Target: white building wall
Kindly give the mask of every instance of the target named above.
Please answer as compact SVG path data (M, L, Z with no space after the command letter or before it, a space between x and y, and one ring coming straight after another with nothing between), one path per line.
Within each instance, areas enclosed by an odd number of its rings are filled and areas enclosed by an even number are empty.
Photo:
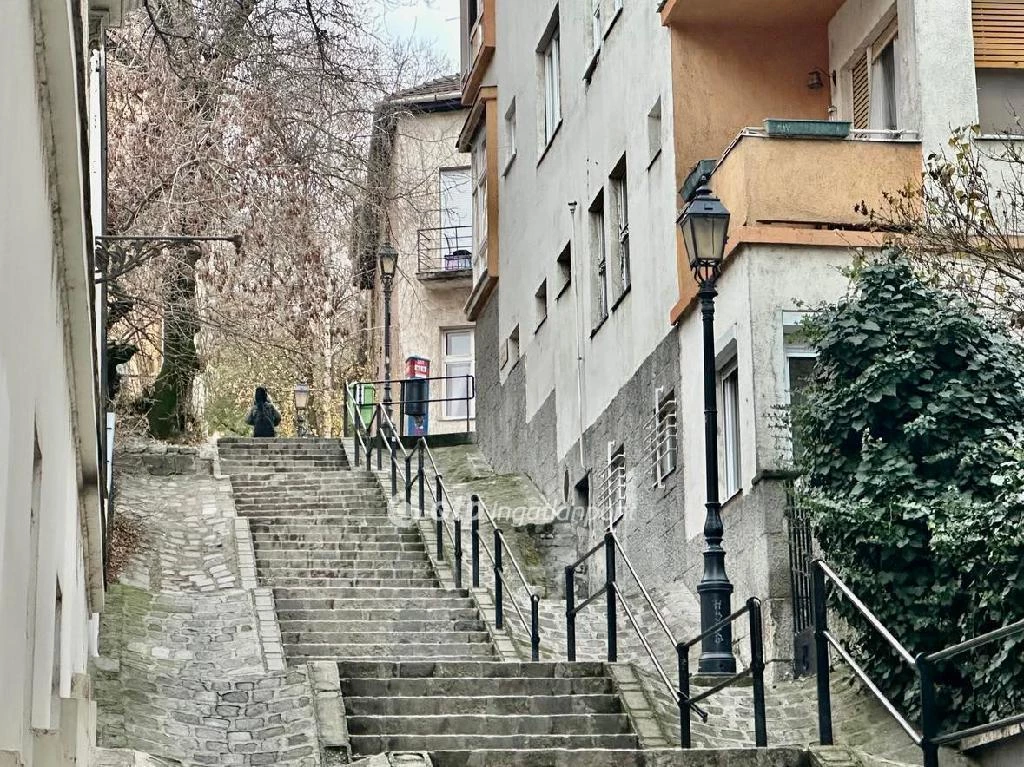
M499 338L503 344L517 324L520 330L520 350L526 357L526 420L531 419L553 392L557 392L557 456L562 457L580 437L581 410L577 391L583 391L582 425L589 426L670 328L668 314L676 299L674 218L676 197L672 158L669 35L650 6L628 3L606 34L589 86L583 80L590 58L590 4L564 1L560 5L562 126L545 151L543 139L543 92L537 48L556 4L545 0L498 4L496 56L489 79L498 82L498 114L503 117L516 98L518 156L503 175L500 190ZM624 152L627 160L632 289L593 337L591 254L588 208ZM651 164L648 139L648 114L660 97L662 105L663 151ZM555 258L572 239L573 287L557 300L559 281ZM536 332L535 294L543 279L548 280L548 319ZM577 347L582 358L583 384L577 379ZM510 361L501 372L503 381L515 363ZM577 202L574 223L568 203ZM606 192L606 218L611 199Z
M0 305L0 617L0 764L12 755L27 765L48 763L39 755L40 731L73 729L75 722L61 721L56 698L72 696L72 676L88 672L91 612L100 605L89 603L85 563L99 567L82 531L95 524L95 488L79 490L85 473L96 473L80 446L96 437L82 430L95 420L94 399L81 396L94 386L92 323L88 308L92 287L82 266L86 261L81 227L87 215L82 206L83 168L75 141L72 155L64 139L78 132L76 89L84 86L84 70L77 71L67 5L40 0L7 8L0 31L0 49L4 50L5 76L0 81L0 231ZM37 445L39 479L37 500L33 495ZM60 621L56 615L57 583L62 591Z

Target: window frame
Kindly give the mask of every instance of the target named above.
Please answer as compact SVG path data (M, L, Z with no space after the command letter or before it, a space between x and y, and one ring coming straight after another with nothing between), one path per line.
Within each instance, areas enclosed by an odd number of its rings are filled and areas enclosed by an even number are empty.
M488 212L487 145L486 134L482 133L473 145L471 154L472 202L473 255L474 279L481 274L486 264L488 237Z
M552 143L562 122L561 97L561 55L560 28L557 5L548 28L538 49L541 59L541 73L543 88L541 135L545 149Z
M504 122L506 149L506 154L503 173L507 174L518 154L517 139L517 99L513 97L508 108L505 113Z
M728 500L743 490L742 473L742 455L741 400L738 362L735 357L719 369L719 381L718 385L721 405L722 455L723 460L721 478L724 500Z
M589 209L590 221L591 259L591 275L593 279L591 295L591 306L594 313L591 324L592 328L591 335L595 334L608 318L610 311L608 284L608 239L606 229L607 221L603 188L595 198Z
M475 329L472 325L463 327L442 328L441 333L441 357L443 381L443 395L446 401L442 402L441 421L463 421L467 420L467 414L454 414L450 412L450 407L461 404L462 401L447 401L451 395L449 375L449 365L461 364L468 364L470 372L466 375L475 378ZM467 333L470 343L469 355L449 355L447 342L449 335ZM475 420L475 396L468 398L468 419ZM472 386L470 379L466 379L467 387Z
M678 467L678 401L673 388L663 395L660 386L655 393L654 436L655 443L653 468L655 485L660 486Z
M631 288L631 274L629 233L628 168L624 154L609 177L609 187L611 199L612 231L614 235L615 249L614 257L616 270L613 274L614 302L610 309L614 310Z

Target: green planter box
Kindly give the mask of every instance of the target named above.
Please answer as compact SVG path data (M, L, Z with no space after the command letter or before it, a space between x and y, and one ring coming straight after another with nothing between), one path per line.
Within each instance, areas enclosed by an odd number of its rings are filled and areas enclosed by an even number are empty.
M841 121L790 119L764 119L763 124L768 135L774 137L797 138L838 139L846 138L850 133L851 122Z

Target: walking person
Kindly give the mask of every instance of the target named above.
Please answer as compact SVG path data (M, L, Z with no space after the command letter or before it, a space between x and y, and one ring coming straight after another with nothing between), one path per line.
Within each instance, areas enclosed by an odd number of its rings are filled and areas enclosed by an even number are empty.
M253 436L259 438L272 438L276 436L275 427L279 425L281 420L280 414L269 398L267 390L263 387L256 387L254 403L246 419L246 423L253 427Z

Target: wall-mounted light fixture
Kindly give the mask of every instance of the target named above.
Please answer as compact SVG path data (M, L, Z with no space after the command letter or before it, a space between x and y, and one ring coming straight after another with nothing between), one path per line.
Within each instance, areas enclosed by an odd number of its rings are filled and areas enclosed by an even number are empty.
M825 72L817 68L809 71L807 78L807 88L811 90L819 90L824 87L827 76Z

